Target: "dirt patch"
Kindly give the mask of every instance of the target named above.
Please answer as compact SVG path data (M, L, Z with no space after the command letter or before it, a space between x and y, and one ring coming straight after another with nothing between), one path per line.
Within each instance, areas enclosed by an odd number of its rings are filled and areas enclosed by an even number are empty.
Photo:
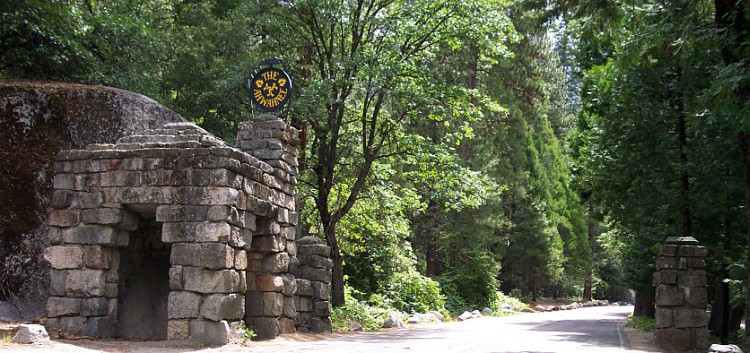
M653 332L649 332L629 327L625 327L624 331L627 337L628 343L629 341L631 351L644 352L665 352L665 351L658 349L654 343L653 336Z

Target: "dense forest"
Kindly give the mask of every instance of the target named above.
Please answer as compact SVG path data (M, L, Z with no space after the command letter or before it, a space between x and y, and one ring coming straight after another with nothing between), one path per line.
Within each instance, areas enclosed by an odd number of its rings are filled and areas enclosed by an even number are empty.
M503 294L531 301L541 297L636 301L636 315L654 316L652 277L658 245L669 235L693 236L708 248L709 301L715 302L711 326L728 319L736 329L746 308L750 153L750 1L716 1L362 0L108 0L7 0L0 3L0 78L42 79L109 85L145 94L231 143L238 123L253 117L244 79L265 59L282 59L295 84L294 97L281 116L306 134L306 144L300 154L305 166L298 189L302 233L319 235L331 248L334 261L332 295L333 306L361 305L390 306L406 312L441 308L450 312L495 306ZM730 312L718 310L724 297L730 298Z

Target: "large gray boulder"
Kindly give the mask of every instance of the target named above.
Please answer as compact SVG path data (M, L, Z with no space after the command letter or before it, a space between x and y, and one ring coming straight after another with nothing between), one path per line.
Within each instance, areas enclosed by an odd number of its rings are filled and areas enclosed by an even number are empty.
M46 293L46 284L36 285L27 278L37 278L43 282L47 272L40 255L47 243L41 228L47 213L52 189L52 165L57 153L64 149L80 149L91 143L114 143L118 138L151 128L156 128L168 123L185 121L181 116L151 99L139 94L109 87L63 83L0 79L0 268L9 268L11 271L0 271L0 284L17 296L22 293ZM0 300L11 299L3 297L4 290L0 294Z

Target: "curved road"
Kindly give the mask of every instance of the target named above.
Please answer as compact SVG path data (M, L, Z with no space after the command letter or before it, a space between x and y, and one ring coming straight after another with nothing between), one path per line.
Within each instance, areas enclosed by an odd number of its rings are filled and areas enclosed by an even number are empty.
M544 353L563 352L596 352L603 353L628 351L628 345L622 328L627 315L632 312L632 307L596 307L546 313L517 315L508 317L488 317L452 323L426 325L410 328L371 333L354 334L312 342L288 342L279 347L253 347L253 352L274 352L303 353L344 352L351 353L410 352L427 353L444 352L489 353L524 352Z

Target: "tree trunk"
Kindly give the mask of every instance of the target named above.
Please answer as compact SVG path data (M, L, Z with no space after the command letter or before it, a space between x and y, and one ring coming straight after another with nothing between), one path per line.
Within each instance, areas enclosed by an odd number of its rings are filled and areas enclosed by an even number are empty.
M335 227L331 226L325 230L327 243L331 249L331 257L333 264L331 283L331 303L333 307L343 306L345 303L345 292L344 288L345 284L344 280L343 261L338 245L335 233Z
M636 290L634 311L633 316L643 316L651 318L655 318L655 291L652 287L647 289L642 289Z
M593 273L593 263L587 272L584 284L583 299L584 301L588 302L592 301L593 297L592 289ZM593 256L593 251L595 224L590 218L588 224L587 231L588 235L589 247L592 248L592 254ZM592 212L592 208L593 207L589 206L589 213ZM590 213L589 218L591 217Z
M744 185L746 201L746 205L750 205L750 132L743 132L739 134L743 165L744 177ZM745 308L746 306L745 321L746 327L750 327L750 295L747 295L746 303ZM750 347L750 334L748 333L750 330L746 330L745 336L746 342ZM748 251L747 265L750 267L750 251ZM750 291L750 280L746 281L748 293ZM748 208L748 215L750 218L750 208Z

